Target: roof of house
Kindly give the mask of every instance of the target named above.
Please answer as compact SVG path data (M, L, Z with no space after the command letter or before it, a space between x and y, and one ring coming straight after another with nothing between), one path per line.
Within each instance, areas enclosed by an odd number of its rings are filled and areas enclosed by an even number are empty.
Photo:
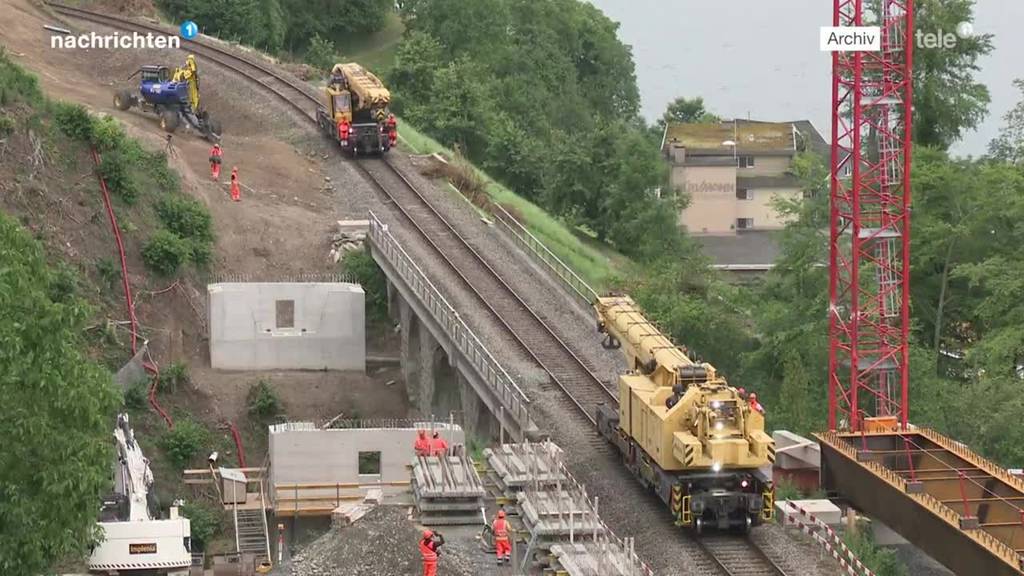
M748 153L791 153L806 150L827 158L830 151L829 145L809 120L800 120L785 122L771 122L739 119L714 123L680 123L668 124L664 136L666 144L673 144L691 149L691 153L726 153L733 152L732 145L725 142L736 142L737 151Z
M702 245L704 253L712 259L714 265L719 268L741 266L751 266L769 268L780 254L780 248L778 240L779 231L749 230L744 230L728 236L693 236Z
M794 132L792 123L778 123L754 122L734 120L712 123L669 124L666 129L665 142L688 148L732 152L734 141L737 150L754 152L761 151L766 152L795 151Z

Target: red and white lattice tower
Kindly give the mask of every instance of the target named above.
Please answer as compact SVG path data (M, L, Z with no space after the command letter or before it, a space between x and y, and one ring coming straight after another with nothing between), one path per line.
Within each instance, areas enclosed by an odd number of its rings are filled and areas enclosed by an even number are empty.
M829 392L829 429L860 431L864 417L895 416L901 427L906 428L908 413L909 239L909 220L912 98L913 0L834 0L834 26L881 26L881 50L833 53L830 227Z

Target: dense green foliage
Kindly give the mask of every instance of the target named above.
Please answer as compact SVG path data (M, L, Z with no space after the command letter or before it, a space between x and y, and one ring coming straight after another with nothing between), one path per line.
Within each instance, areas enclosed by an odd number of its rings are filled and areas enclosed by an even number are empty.
M368 251L364 249L348 252L343 258L343 269L352 276L354 281L361 285L365 294L365 306L367 313L367 319L376 322L382 322L387 319L388 307L386 278Z
M663 130L668 123L703 123L720 121L720 118L706 110L703 98L697 97L690 99L683 97L678 97L667 105L666 112L658 120L656 124L659 132Z
M147 268L163 276L171 276L177 273L181 267L191 257L192 251L188 243L172 232L163 229L155 231L142 249L142 258Z
M277 415L281 409L281 403L275 390L266 380L260 379L257 383L253 384L250 388L247 399L248 412L251 417L258 419L263 419Z
M856 531L848 531L844 533L843 540L856 557L877 576L907 576L907 568L901 562L893 549L879 546L875 541L870 531L866 528L862 528Z
M177 418L172 429L168 430L159 440L159 445L173 465L180 469L184 469L194 457L207 447L210 437L208 430L200 424L190 418Z
M202 503L188 502L183 505L180 510L182 516L190 520L191 537L198 550L204 550L206 546L222 529L222 511Z
M180 386L184 386L190 382L190 373L188 365L184 362L180 361L175 361L163 368L160 373L161 380L173 393L177 391Z
M128 160L120 152L112 151L103 155L97 170L98 174L102 177L111 193L129 205L135 202L139 194L137 185L130 172Z
M198 24L201 32L251 45L272 53L283 51L303 52L314 38L330 39L379 30L384 26L386 16L393 3L388 0L224 0L216 2L205 0L159 0L158 5L169 15L178 21L190 19Z
M90 313L67 280L50 269L41 246L15 222L0 213L0 392L5 400L0 406L0 514L3 536L0 540L0 574L44 574L57 560L84 550L92 538L99 498L110 486L110 463L113 458L110 429L121 396L112 385L111 375L85 356L82 334Z
M666 190L664 201L654 193L667 179L656 144L638 117L638 95L630 50L616 38L617 25L588 3L571 0L485 0L474 2L455 0L411 0L402 3L401 14L408 30L388 76L395 108L403 117L442 143L454 147L518 194L536 202L573 225L582 226L629 256L648 259L638 239L646 233L665 238L676 235L675 218L662 215L675 209L673 194Z
M1021 101L1004 116L1005 125L996 139L991 143L990 152L993 157L1019 166L1024 165L1024 79L1016 79L1014 84L1021 93Z
M975 34L965 38L957 38L954 48L914 45L914 141L922 145L946 149L967 131L977 126L985 116L990 97L987 87L975 80L972 75L979 70L978 59L990 53L993 47L991 34ZM975 0L916 0L914 29L926 33L956 33L959 23L972 22Z
M12 62L8 56L5 48L0 45L0 107L17 102L37 103L43 101L43 96L38 84L37 78Z
M167 230L182 240L188 248L188 259L199 265L207 264L210 260L212 255L213 229L211 216L207 208L200 202L190 197L179 194L172 194L161 199L156 208L157 215Z
M911 421L937 428L1007 466L1024 463L1024 429L1017 424L1024 399L1019 392L1024 374L1024 335L1019 328L1024 321L1024 257L1018 248L1024 241L1024 175L1012 152L1024 146L1024 132L1019 128L1023 103L1006 117L1007 124L992 149L1006 153L981 160L951 158L940 149L918 146L913 160L913 238L911 268ZM806 158L799 161L795 169L813 199L780 207L797 217L782 234L782 257L755 294L753 310L758 337L756 348L743 357L743 377L748 386L762 385L768 395L770 425L805 432L824 427L827 366L827 257L827 181L823 167Z

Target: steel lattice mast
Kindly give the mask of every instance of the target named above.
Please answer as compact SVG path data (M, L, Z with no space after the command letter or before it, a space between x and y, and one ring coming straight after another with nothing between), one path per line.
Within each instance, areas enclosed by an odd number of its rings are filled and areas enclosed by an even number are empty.
M829 429L860 430L865 416L895 416L901 427L906 428L908 413L909 243L909 226L913 37L913 0L834 0L834 26L881 26L881 49L877 52L833 52L830 224L829 395Z

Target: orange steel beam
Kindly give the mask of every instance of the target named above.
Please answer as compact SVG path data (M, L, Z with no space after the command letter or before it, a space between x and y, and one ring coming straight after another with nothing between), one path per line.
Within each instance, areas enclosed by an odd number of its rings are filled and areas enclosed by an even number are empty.
M1004 496L1000 498L968 498L965 500L969 503L982 502L991 502L996 501L997 503L1000 499L1009 501L1018 500L1024 500L1024 496ZM955 503L963 503L965 499L959 498L956 499L944 500L939 501L944 504Z
M1024 576L1018 550L1024 543L1012 536L1014 532L1024 537L1024 526L1002 526L985 529L972 528L964 522L960 479L913 483L907 477L887 468L881 458L870 458L870 446L899 447L905 435L919 442L930 442L930 437L895 433L885 437L828 432L814 435L820 440L822 461L821 478L825 490L839 493L855 507L877 518L945 565L959 576ZM990 464L965 449L951 454L947 451L931 451L935 455L970 459L965 467L978 467L990 473L978 479L971 473L965 483L970 487L967 496L976 497L988 479L997 480L1024 498L1024 485L1000 477L999 470L989 470ZM1007 513L1017 507L996 498L981 503L990 508L989 520L1011 520ZM906 450L891 451L902 458L888 458L890 463L906 465ZM942 497L953 500L952 506L941 502ZM919 463L923 457L919 454L915 458ZM951 467L950 472L956 474L956 467ZM975 516L974 527L980 521ZM957 513L957 502L962 503Z

